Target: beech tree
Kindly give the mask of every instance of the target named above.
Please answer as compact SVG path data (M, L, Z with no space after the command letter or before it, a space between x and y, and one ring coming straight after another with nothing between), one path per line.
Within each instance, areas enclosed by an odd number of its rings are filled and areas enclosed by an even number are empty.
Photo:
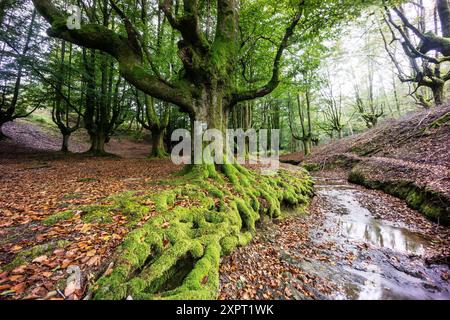
M418 7L418 24L414 23L409 20L403 6L395 6L391 8L386 5L384 21L389 28L389 31L393 39L389 42L384 33L380 30L385 46L385 48L398 72L398 76L401 82L414 84L416 89L413 93L417 93L419 88L424 87L431 89L435 105L442 105L445 101L445 85L450 79L450 71L443 73L442 69L442 65L446 62L450 61L450 12L449 5L447 0L435 0L434 30L427 30L427 25L425 15L425 8L422 0L417 3L410 3L410 5ZM398 42L400 42L403 51L409 61L411 72L405 71L395 55L395 50L392 45ZM419 102L427 108L431 105L423 95L418 95Z
M174 5L181 7L175 11L173 0L159 1L160 7L170 25L179 35L178 54L182 67L175 78L169 81L146 65L144 57L151 59L151 53L146 45L142 30L138 30L130 17L112 0L108 1L115 14L122 20L124 33L112 30L108 25L90 22L86 24L82 23L80 29L68 29L66 25L68 14L63 11L51 0L33 0L36 9L51 24L47 34L84 47L104 52L115 58L119 65L121 75L131 84L149 96L174 104L190 116L192 122L197 121L207 124L207 127L225 131L230 110L239 103L268 95L278 86L282 72L282 59L285 51L295 34L296 29L303 17L302 31L313 36L325 31L361 9L362 4L367 5L368 1L283 1L278 5L267 0L259 5L273 5L283 9L283 15L274 18L277 24L285 23L284 31L278 34L270 78L257 87L241 89L235 79L240 53L242 35L240 35L240 15L245 11L246 3L235 0L223 0L212 3L210 10L200 10L200 0L184 0L179 5L177 0ZM215 28L209 22L206 29L204 23L207 17L215 22ZM254 5L256 1L249 1L248 6Z
M6 138L2 131L2 125L18 118L26 117L39 107L41 103L37 103L33 110L27 112L25 104L21 101L20 97L22 92L24 79L27 74L26 66L29 52L33 45L33 40L36 24L36 11L34 10L28 23L26 30L24 30L24 36L23 43L20 39L21 34L16 35L11 29L12 25L2 31L1 38L3 45L0 57L0 64L2 67L1 78L4 82L0 87L0 139ZM1 14L0 18L2 19L7 7L5 2L5 7L1 6Z

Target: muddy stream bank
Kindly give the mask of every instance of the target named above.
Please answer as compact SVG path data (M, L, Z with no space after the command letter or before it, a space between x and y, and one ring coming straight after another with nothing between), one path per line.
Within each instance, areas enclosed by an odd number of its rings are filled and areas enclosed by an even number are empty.
M343 176L323 172L315 177L317 194L312 202L309 215L302 214L274 224L265 225L249 247L240 249L230 257L224 258L221 268L222 298L281 299L367 299L371 300L412 299L450 299L449 267L444 264L429 263L429 258L446 251L449 241L449 230L425 220L419 213L406 207L402 201L376 191L349 184Z

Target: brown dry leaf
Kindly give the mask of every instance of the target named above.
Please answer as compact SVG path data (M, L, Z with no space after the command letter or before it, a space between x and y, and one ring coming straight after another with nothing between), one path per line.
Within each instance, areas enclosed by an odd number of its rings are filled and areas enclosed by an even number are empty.
M99 264L100 264L101 258L98 254L97 256L94 256L89 259L86 263L88 266L95 266Z
M21 265L17 267L11 271L11 274L15 275L24 274L27 267L26 265Z
M13 275L9 277L9 281L16 282L24 279L24 276L22 275Z
M0 291L2 291L10 289L12 286L11 284L6 284L4 285L0 285Z
M170 226L170 222L167 221L165 222L161 225L161 228L166 229Z
M19 245L14 245L11 249L12 252L16 252L21 250L23 247Z
M42 263L48 259L49 258L45 255L41 255L43 256L40 256L32 260L33 263Z
M21 282L23 283L20 283L10 288L15 292L15 293L20 294L24 292L27 286L27 283L25 282Z
M96 253L97 252L94 248L93 250L88 251L86 254L87 257L93 257Z
M61 268L64 269L71 265L73 262L73 260L68 259L64 259L61 265Z

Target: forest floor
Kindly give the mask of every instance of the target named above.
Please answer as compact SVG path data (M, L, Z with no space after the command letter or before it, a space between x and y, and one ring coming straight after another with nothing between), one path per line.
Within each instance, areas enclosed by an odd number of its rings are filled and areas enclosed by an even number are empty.
M418 212L409 208L404 201L376 190L370 190L347 182L346 171L335 169L314 173L317 193L308 209L308 214L291 212L287 219L265 224L250 245L238 249L229 256L224 258L221 267L221 299L407 299L450 299L449 267L435 259L449 253L450 243L450 229L429 221Z
M4 133L13 139L0 142L0 269L13 262L15 267L11 270L0 274L0 299L38 298L59 299L63 297L66 286L66 268L71 265L79 265L87 278L92 277L100 270L104 269L115 249L130 230L123 215L117 212L106 221L86 221L81 212L77 212L72 216L54 220L45 220L51 217L56 217L72 209L107 202L109 196L127 191L160 190L165 188L157 183L162 179L169 179L172 173L181 169L167 160L150 160L145 158L149 151L149 144L138 143L126 138L113 138L106 148L108 152L115 153L121 157L92 157L74 153L67 155L58 152L61 138L52 131L27 121L20 121L16 123L7 123ZM79 136L72 140L71 151L86 151L88 144ZM141 222L149 219L155 211L151 210L143 217ZM76 292L78 299L82 296L86 287L80 292Z
M335 169L314 173L317 184L317 195L312 201L308 215L292 212L286 220L261 224L261 229L251 244L221 259L221 299L270 299L411 298L449 298L448 266L436 264L436 257L447 256L450 245L449 229L430 222L416 211L408 208L403 201L375 190L369 190L346 182L347 170ZM150 160L145 158L149 152L147 143L139 143L127 138L113 138L106 150L121 157L98 158L77 154L64 155L58 152L61 138L52 130L27 120L7 125L5 133L13 139L0 142L0 271L8 265L13 267L0 273L0 299L80 299L86 295L87 284L100 274L107 272L116 248L131 230L126 218L119 212L113 212L107 217L93 215L93 219L86 219L86 213L78 209L108 202L111 195L132 191L159 191L168 187L158 183L180 169L168 160ZM74 290L67 283L71 266L80 266L84 281L82 289ZM87 150L86 136L76 135L72 140L72 151L81 152ZM136 224L142 224L155 214L154 203L148 203L151 209ZM397 283L404 283L410 295L398 289ZM437 154L435 160L445 163L444 156ZM180 199L178 205L185 205L189 199ZM64 213L73 208L79 208L68 216ZM373 280L373 274L382 276Z

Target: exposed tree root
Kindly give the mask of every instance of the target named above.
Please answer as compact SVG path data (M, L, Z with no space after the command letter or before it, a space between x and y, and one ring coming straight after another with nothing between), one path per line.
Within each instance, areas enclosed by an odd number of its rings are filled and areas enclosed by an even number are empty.
M222 165L218 171L214 166L191 166L175 181L175 188L156 195L145 195L156 203L159 214L129 234L118 249L112 272L100 278L93 287L93 299L124 299L130 296L134 299L216 299L219 292L219 262L221 255L229 254L238 246L243 246L249 243L255 231L255 225L263 215L272 218L281 218L281 204L293 206L305 205L312 193L312 181L307 173L301 169L297 172L282 171L276 176L262 176L236 165ZM184 207L176 204L177 200L184 198L195 200L196 206Z

